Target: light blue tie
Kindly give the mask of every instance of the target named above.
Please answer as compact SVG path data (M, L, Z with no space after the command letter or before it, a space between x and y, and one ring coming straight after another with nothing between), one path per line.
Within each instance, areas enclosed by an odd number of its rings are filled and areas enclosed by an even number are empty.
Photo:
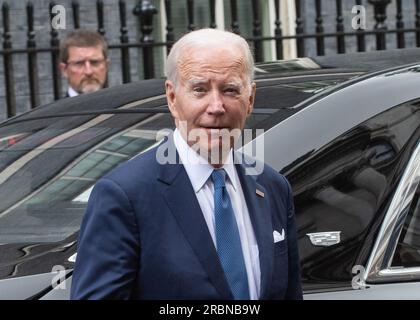
M226 173L223 168L219 170L214 170L212 174L212 178L214 185L214 201L215 223L217 250L220 261L231 289L233 295L236 300L245 300L249 299L249 293L247 277L239 233L230 198L225 185L225 179Z

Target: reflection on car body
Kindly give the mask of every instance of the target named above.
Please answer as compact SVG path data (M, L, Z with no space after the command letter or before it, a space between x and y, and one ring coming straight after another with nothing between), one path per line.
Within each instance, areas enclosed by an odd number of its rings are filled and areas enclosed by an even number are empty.
M254 130L254 140L249 144L264 143L264 154L251 154L262 159L289 178L294 192L305 299L344 298L420 298L420 243L419 206L420 153L418 149L420 116L419 65L414 64L374 73L347 69L325 69L307 61L298 67L276 63L261 65L256 78L258 88L255 109L246 127ZM77 245L77 235L89 195L95 182L115 167L157 145L163 128L173 128L173 121L167 110L164 92L164 79L159 79L124 85L70 99L65 99L13 118L0 125L0 299L68 299ZM67 285L55 288L54 266L63 266ZM265 129L260 136L256 129Z

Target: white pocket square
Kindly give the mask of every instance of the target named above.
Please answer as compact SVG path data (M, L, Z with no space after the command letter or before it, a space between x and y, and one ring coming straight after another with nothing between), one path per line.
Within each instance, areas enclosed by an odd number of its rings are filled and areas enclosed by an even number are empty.
M285 234L284 229L282 229L280 234L278 231L274 230L273 234L274 242L275 243L282 241L285 239Z

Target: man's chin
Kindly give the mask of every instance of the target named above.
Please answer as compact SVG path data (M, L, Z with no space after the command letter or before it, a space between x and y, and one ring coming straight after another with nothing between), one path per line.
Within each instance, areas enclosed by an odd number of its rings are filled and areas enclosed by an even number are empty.
M228 144L221 144L221 141L213 141L211 140L207 143L203 143L197 142L194 146L193 144L193 148L198 154L198 155L207 160L210 164L214 166L218 165L222 165L225 161L232 147Z
M101 89L102 87L100 82L96 79L85 79L81 81L80 85L81 89L80 92L83 93L89 93L97 91Z
M97 91L101 89L102 88L98 85L88 85L90 86L86 86L82 88L82 93L89 93Z

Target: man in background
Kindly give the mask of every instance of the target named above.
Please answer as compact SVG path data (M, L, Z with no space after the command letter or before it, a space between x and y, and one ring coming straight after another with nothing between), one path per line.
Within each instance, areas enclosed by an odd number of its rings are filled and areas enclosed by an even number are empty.
M101 89L105 86L107 78L107 73L109 64L108 53L108 46L102 35L95 31L85 30L81 28L70 33L60 46L60 69L62 74L67 80L68 84L68 88L66 93L66 97L73 97L85 93L93 92Z

